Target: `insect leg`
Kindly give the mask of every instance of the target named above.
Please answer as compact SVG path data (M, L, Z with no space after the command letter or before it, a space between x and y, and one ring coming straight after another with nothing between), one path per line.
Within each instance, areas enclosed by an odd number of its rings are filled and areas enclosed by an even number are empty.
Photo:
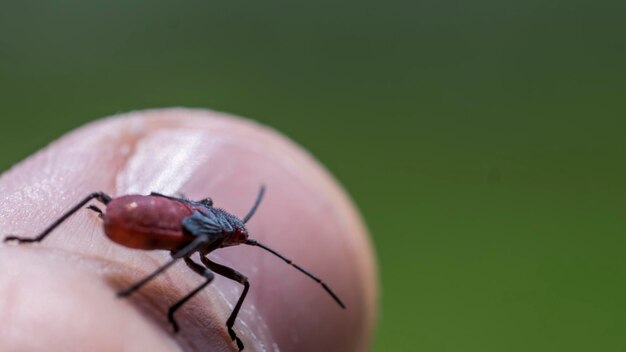
M72 215L80 209L91 200L95 199L105 204L108 204L112 198L106 194L102 192L94 192L82 200L45 229L44 231L37 236L32 238L13 236L7 236L4 240L4 242L13 241L17 241L20 243L25 243L40 242L51 232L58 226L66 220Z
M86 208L93 211L97 214L100 219L103 219L104 214L103 211L96 206L94 205L90 205Z
M177 302L169 308L168 313L168 320L172 325L175 333L179 331L179 327L174 317L174 313L184 304L196 294L208 285L214 278L214 274L208 269L198 264L189 257L185 257L184 260L188 267L190 267L193 271L206 278L205 282L198 286Z
M167 269L172 265L178 260L188 256L206 244L209 240L209 238L205 236L197 237L197 238L177 252L172 254L172 259L157 269L153 272L134 284L128 288L117 293L118 297L124 297L128 296L151 280L158 275Z
M161 193L156 192L152 192L151 191L150 196L155 196L164 198L181 202L187 202L189 201L185 196L183 193L177 193L177 197L165 195Z
M216 263L205 257L201 257L201 260L205 266L217 273L225 277L238 282L244 286L243 290L231 314L226 323L229 335L234 342L235 340L240 352L244 347L244 346L241 340L236 335L232 328L234 324L243 302L246 296L250 286L247 277L233 269L223 265Z

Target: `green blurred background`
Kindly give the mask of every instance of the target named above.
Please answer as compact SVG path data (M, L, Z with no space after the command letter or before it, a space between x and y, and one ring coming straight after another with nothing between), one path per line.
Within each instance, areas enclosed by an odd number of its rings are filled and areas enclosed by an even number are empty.
M253 118L280 130L309 149L332 171L354 197L371 230L379 258L382 290L381 315L373 351L626 351L625 167L626 145L626 1L492 1L428 0L411 2L333 1L88 1L57 1L0 1L0 166L5 169L68 131L97 118L134 109L169 106L207 107Z

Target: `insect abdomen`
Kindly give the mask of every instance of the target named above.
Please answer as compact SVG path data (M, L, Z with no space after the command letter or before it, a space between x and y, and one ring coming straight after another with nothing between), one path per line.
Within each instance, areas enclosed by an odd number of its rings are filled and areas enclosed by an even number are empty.
M108 205L103 219L105 234L113 241L127 247L139 249L159 249L174 250L183 246L193 240L193 237L182 232L182 220L194 211L186 204L162 197L152 196L130 195L113 199Z

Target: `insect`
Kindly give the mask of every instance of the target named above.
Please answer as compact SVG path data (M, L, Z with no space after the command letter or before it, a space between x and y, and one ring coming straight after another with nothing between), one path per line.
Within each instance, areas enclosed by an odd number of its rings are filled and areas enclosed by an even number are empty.
M244 285L242 292L226 323L228 333L240 351L244 348L243 343L233 330L233 326L249 289L250 285L246 276L231 268L212 261L206 256L216 249L243 244L259 247L273 254L317 282L344 310L345 306L339 298L324 282L289 259L263 244L250 238L245 225L255 213L265 193L265 187L262 186L250 211L241 219L220 208L214 207L211 197L196 201L180 197L173 197L154 192L149 195L127 195L114 198L102 192L94 192L72 207L37 236L32 238L13 236L5 237L4 242L15 241L22 243L40 242L72 215L93 200L99 201L106 206L105 211L92 204L86 207L96 213L103 220L104 232L108 238L119 244L130 248L148 250L170 250L171 259L148 275L126 289L118 292L118 297L127 297L182 258L191 270L204 277L205 281L171 306L168 311L168 321L172 324L174 331L178 333L179 327L174 317L175 312L197 293L211 283L216 273ZM198 251L202 265L191 259L191 255Z

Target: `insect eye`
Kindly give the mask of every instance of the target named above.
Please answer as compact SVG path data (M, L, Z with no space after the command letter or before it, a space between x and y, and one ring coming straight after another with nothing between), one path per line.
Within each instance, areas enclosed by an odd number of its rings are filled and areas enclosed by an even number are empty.
M213 202L211 198L209 197L206 198L201 201L201 202L203 205L211 207L213 206Z

